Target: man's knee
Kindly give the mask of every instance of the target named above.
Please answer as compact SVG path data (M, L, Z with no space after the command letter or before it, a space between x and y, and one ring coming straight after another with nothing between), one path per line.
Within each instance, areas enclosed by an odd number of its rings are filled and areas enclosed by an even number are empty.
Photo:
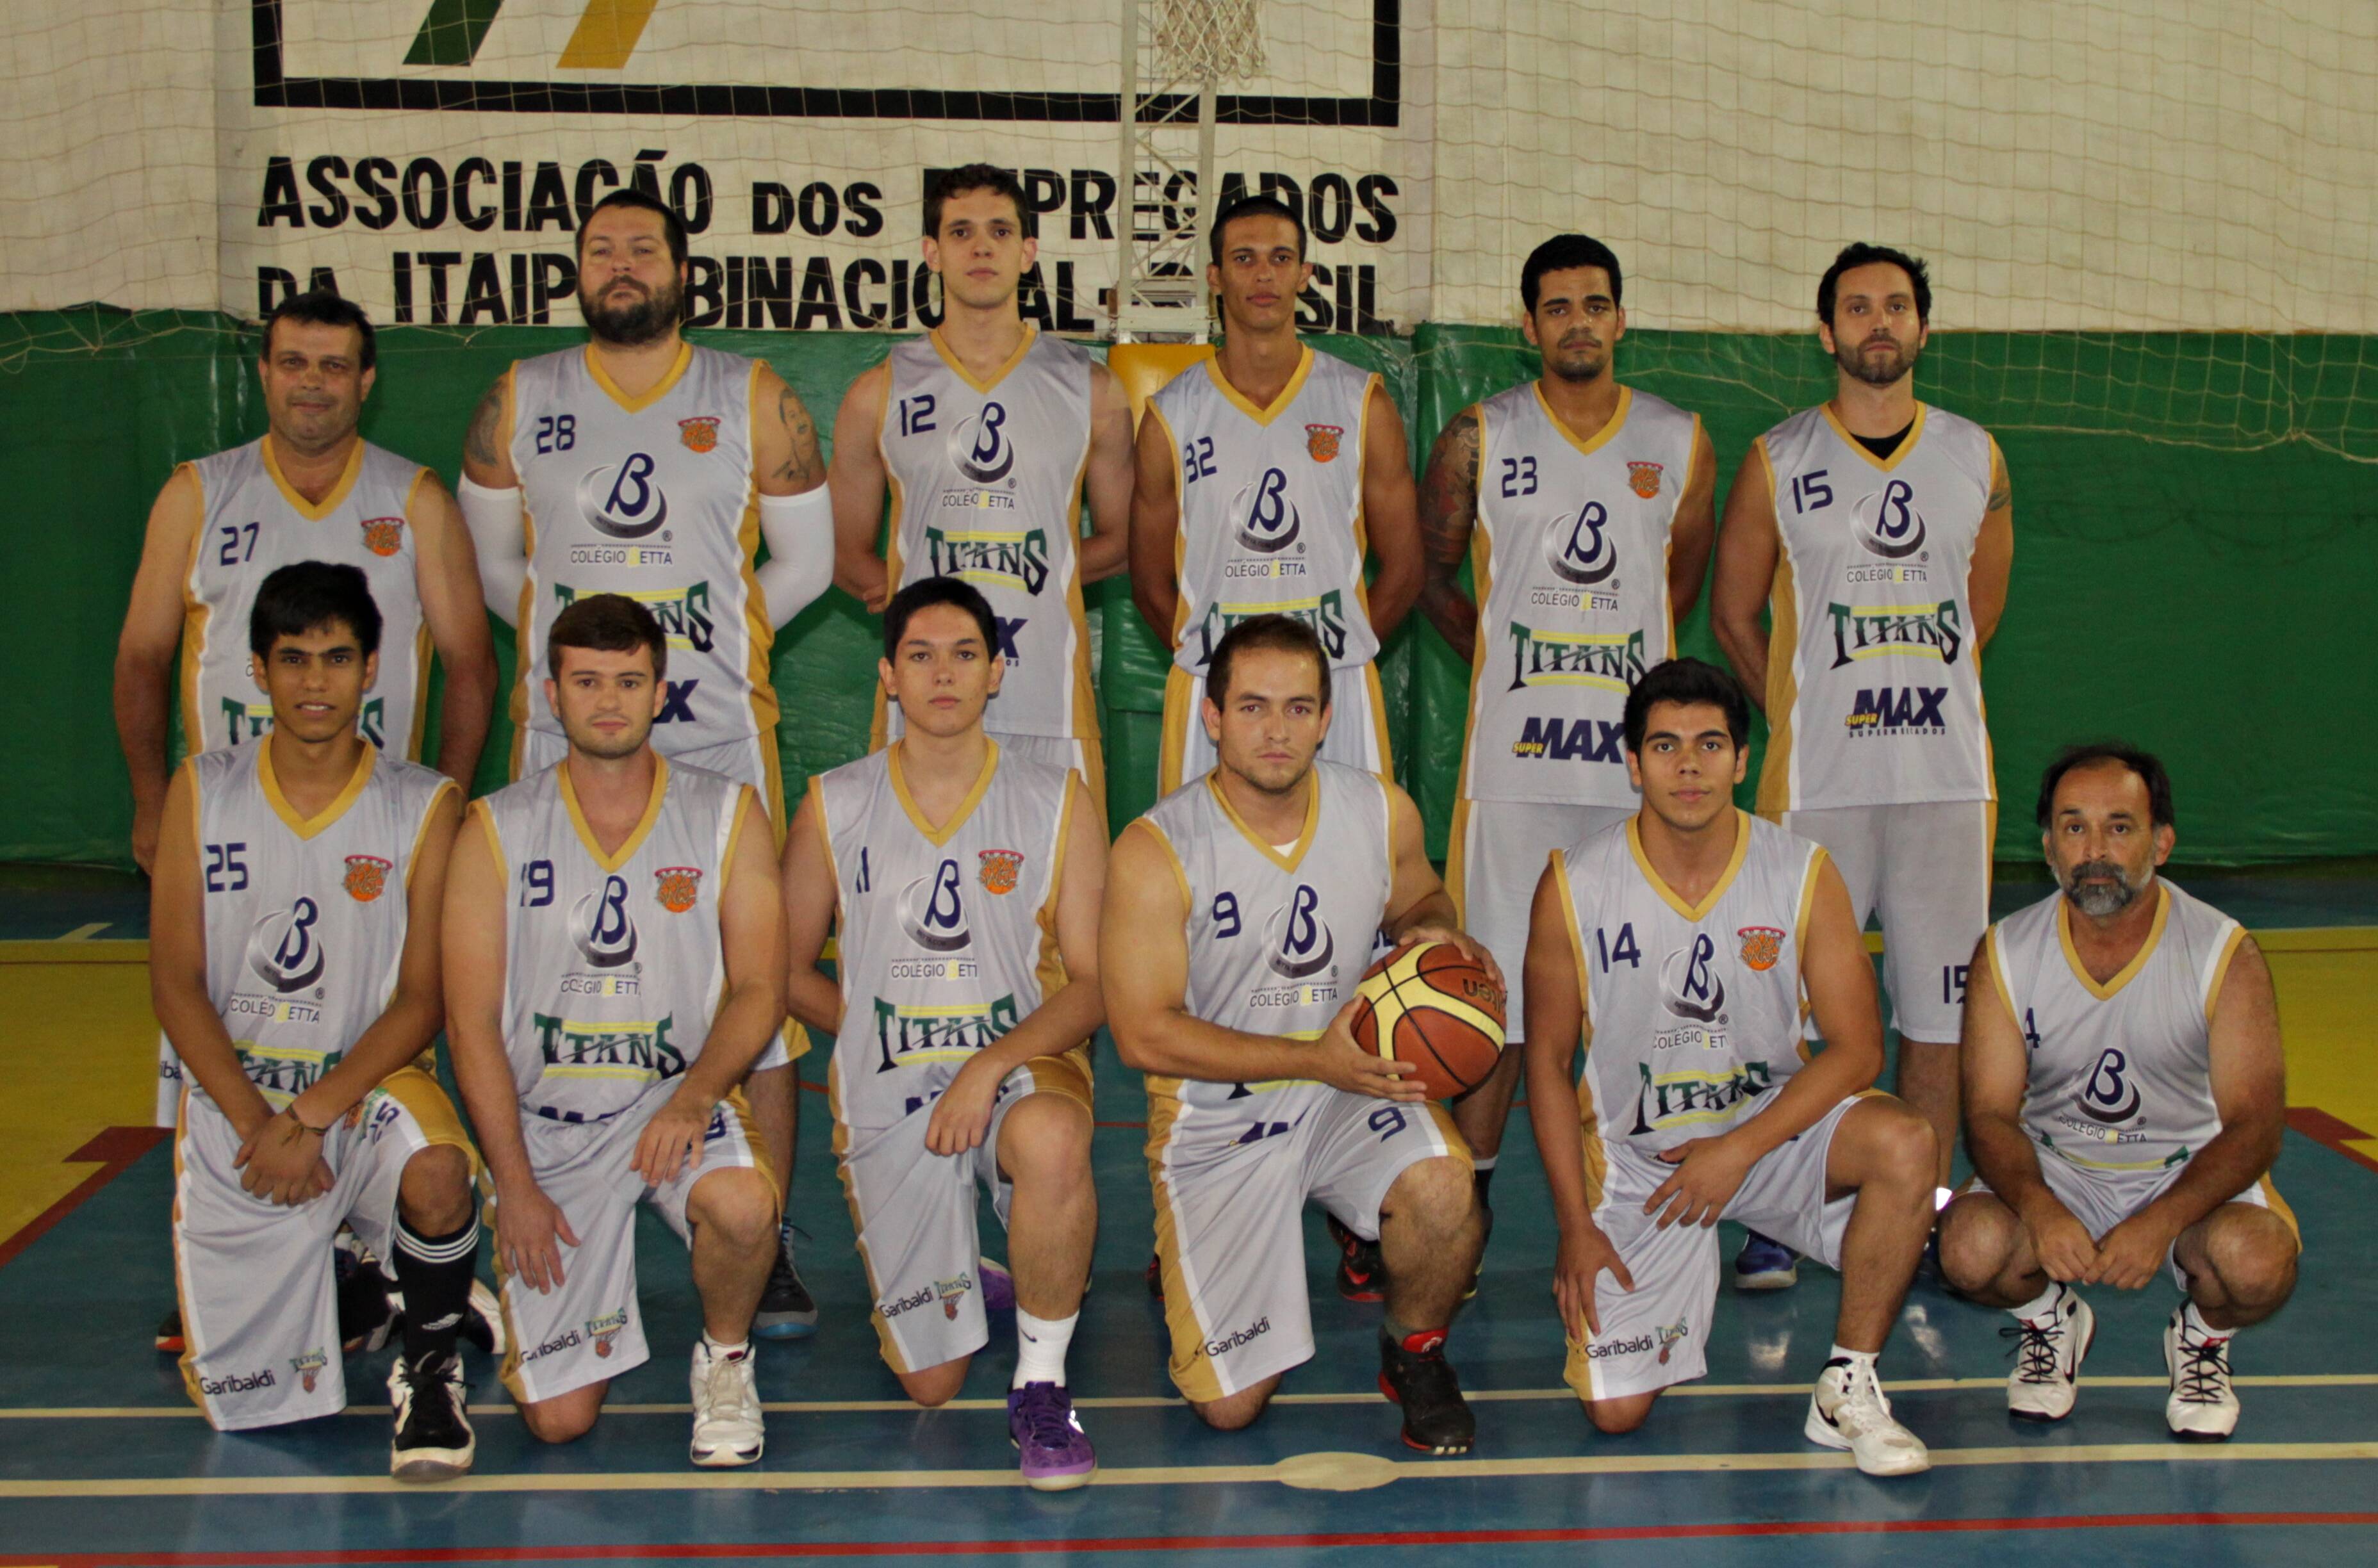
M914 1372L895 1372L907 1396L917 1405L929 1408L939 1407L956 1396L963 1387L971 1361L970 1354Z
M1972 1296L1985 1293L2011 1264L2021 1239L2021 1224L2003 1202L1988 1192L1971 1192L1954 1201L1945 1213L1939 1230L1941 1271L1957 1290Z
M2299 1248L2293 1232L2275 1212L2248 1204L2233 1203L2217 1210L2206 1227L2204 1255L2229 1300L2240 1307L2271 1311L2287 1300L2295 1287Z
M1930 1123L1904 1101L1888 1096L1875 1096L1860 1102L1845 1118L1841 1131L1847 1136L1856 1186L1920 1185L1928 1197L1932 1188L1938 1151L1937 1140Z
M687 1219L697 1229L708 1231L736 1251L755 1250L775 1239L777 1210L774 1192L756 1168L731 1167L711 1172L696 1181L687 1200Z
M1475 1202L1475 1186L1468 1162L1450 1156L1437 1156L1417 1162L1399 1174L1390 1187L1382 1206L1382 1218L1396 1215L1434 1228L1457 1231L1467 1219Z
M1655 1392L1628 1396L1583 1402L1588 1418L1597 1430L1607 1435L1622 1435L1634 1431L1644 1423L1657 1396Z
M607 1387L607 1382L582 1388L550 1399L519 1405L518 1409L524 1427L539 1442L557 1444L571 1442L583 1435L595 1424Z
M406 1161L400 1181L400 1215L408 1225L441 1236L461 1229L467 1222L473 1210L472 1163L466 1151L450 1144L434 1144L417 1151Z
M1218 1430L1238 1430L1252 1425L1263 1412L1280 1382L1275 1375L1252 1387L1213 1401L1188 1400L1191 1408L1207 1426Z
M1029 1095L1011 1108L1002 1122L997 1155L1001 1169L1018 1186L1087 1188L1092 1121L1087 1108L1066 1095L1038 1093Z

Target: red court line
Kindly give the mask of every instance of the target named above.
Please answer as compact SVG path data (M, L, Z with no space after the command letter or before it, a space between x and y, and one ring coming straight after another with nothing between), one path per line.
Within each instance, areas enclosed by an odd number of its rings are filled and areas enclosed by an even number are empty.
M2348 1140L2369 1141L2373 1136L2326 1112L2312 1107L2289 1107L2287 1113L2287 1121L2289 1128L2372 1171L2378 1172L2378 1159L2347 1145Z
M125 1170L155 1145L172 1137L172 1130L153 1127L113 1127L101 1131L61 1163L100 1163L100 1168L12 1235L0 1241L0 1267L6 1264Z
M1064 1552L1132 1552L1361 1547L1389 1548L1581 1543L1725 1538L1775 1538L2124 1528L2297 1526L2378 1526L2378 1512L2278 1512L2273 1511L1907 1520L1804 1520L1556 1529L1358 1532L1027 1540L732 1543L337 1550L257 1552L81 1553L0 1557L0 1568L237 1568L243 1565L641 1562L718 1559L857 1558Z

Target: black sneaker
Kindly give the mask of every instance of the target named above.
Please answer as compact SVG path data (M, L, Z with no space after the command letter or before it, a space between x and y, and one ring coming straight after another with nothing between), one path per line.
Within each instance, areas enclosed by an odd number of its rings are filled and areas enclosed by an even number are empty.
M180 1355L186 1350L186 1343L181 1311L177 1303L161 1321L154 1334L154 1347L161 1354Z
M348 1352L378 1350L385 1347L397 1325L397 1306L390 1301L392 1287L376 1259L354 1247L333 1244L338 1327L342 1347Z
M1495 1213L1492 1208L1482 1203L1480 1207L1483 1224L1483 1230L1479 1258L1474 1269L1471 1280L1463 1299L1468 1300L1476 1298L1483 1278L1484 1255L1487 1244L1491 1239L1495 1223Z
M1331 1215L1327 1219L1327 1230L1341 1251L1335 1276L1339 1293L1346 1299L1362 1302L1383 1302L1385 1294L1385 1273L1379 1242L1361 1238Z
M804 1338L816 1333L819 1310L795 1268L790 1235L781 1234L779 1248L752 1324L752 1333L760 1337L777 1339Z
M1381 1393L1403 1407L1402 1440L1411 1449L1436 1454L1459 1454L1471 1451L1476 1422L1460 1392L1457 1375L1442 1352L1442 1335L1430 1335L1423 1348L1414 1349L1397 1343L1383 1332L1380 1337L1382 1362L1379 1382Z
M400 1354L391 1369L388 1384L394 1414L390 1475L404 1481L438 1481L457 1478L470 1471L474 1454L474 1435L466 1413L466 1393L458 1358L438 1352L411 1362Z
M1164 1299L1164 1288L1159 1256L1152 1253L1145 1270L1144 1277L1148 1295L1159 1302Z

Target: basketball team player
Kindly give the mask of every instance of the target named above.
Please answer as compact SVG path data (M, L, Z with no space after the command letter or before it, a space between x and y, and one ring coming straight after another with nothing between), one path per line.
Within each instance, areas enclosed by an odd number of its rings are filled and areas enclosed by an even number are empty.
M1205 659L1202 725L1218 763L1130 825L1114 844L1099 939L1109 1023L1123 1062L1147 1076L1149 1164L1171 1377L1199 1418L1219 1430L1243 1429L1257 1418L1289 1371L1315 1353L1303 1261L1303 1208L1310 1199L1359 1238L1380 1243L1387 1274L1380 1388L1402 1406L1402 1441L1423 1453L1466 1453L1475 1424L1443 1348L1483 1240L1467 1151L1445 1107L1429 1100L1406 1064L1361 1049L1349 1033L1357 984L1379 931L1397 942L1449 940L1492 970L1491 955L1455 928L1452 904L1425 856L1419 813L1402 791L1378 773L1318 759L1337 716L1331 657L1310 622L1269 613L1233 625Z
M708 1467L747 1465L760 1458L765 1439L748 1335L775 1256L780 1191L739 1084L782 1024L783 939L774 836L753 785L659 754L651 742L672 664L663 626L642 603L615 593L582 596L546 625L544 711L564 726L564 759L476 803L457 840L448 881L444 956L452 1066L486 1154L510 1352L502 1374L532 1436L568 1442L595 1424L611 1380L647 1359L635 1246L636 1208L648 1203L690 1247L703 1329L691 1353L692 1463Z
M686 231L675 211L631 187L599 201L578 233L579 302L591 341L514 364L485 394L466 434L462 503L476 539L487 608L515 627L522 654L513 699L513 779L525 778L560 760L568 742L534 669L546 628L559 611L590 592L618 592L646 605L668 636L675 676L661 689L652 744L659 753L754 786L776 836L782 835L783 796L770 659L775 633L831 581L832 511L811 417L798 397L765 363L687 342L681 332L688 271ZM797 1030L761 1059L750 1087L773 1168L788 1189L797 1129L793 1059L809 1046ZM788 1224L762 1313L761 1333L789 1337L813 1332L817 1310L794 1268ZM754 563L763 540L772 559Z
M1723 1217L1753 1226L1839 1270L1843 1286L1834 1339L1803 1421L1809 1441L1851 1454L1868 1475L1904 1476L1929 1468L1926 1446L1895 1419L1875 1368L1932 1225L1934 1134L1919 1114L1869 1087L1883 1064L1881 1026L1871 969L1843 879L1818 844L1737 810L1731 798L1747 768L1748 700L1726 672L1689 657L1657 664L1635 684L1623 713L1629 768L1643 802L1633 817L1552 854L1535 893L1527 958L1529 1104L1560 1232L1554 1287L1569 1343L1566 1376L1599 1430L1620 1434L1640 1427L1663 1390L1704 1375L1720 1268L1714 1225ZM1803 997L1820 1028L1823 1048L1800 1064Z
M1064 1490L1088 1483L1096 1457L1074 1409L1064 1368L1095 1242L1090 1038L1103 1017L1096 947L1107 849L1100 814L1079 773L1011 750L984 731L984 717L1005 679L995 610L984 593L952 575L912 580L887 606L881 679L906 724L886 748L813 780L795 817L785 865L791 1011L835 1039L829 1080L837 1152L883 1359L919 1406L943 1406L961 1390L973 1356L987 1344L988 1283L979 1263L977 1186L988 1189L1010 1239L1018 1355L1006 1402L1024 1480L1037 1490ZM830 931L838 926L835 979L816 967Z
M1988 928L1975 954L1962 1044L1966 1136L1977 1176L1942 1218L1940 1253L1946 1277L1971 1298L2013 1312L2016 1363L2008 1382L2009 1411L2018 1418L2051 1422L2070 1414L2096 1323L2078 1285L2139 1290L2167 1268L2185 1297L2164 1330L2168 1429L2181 1441L2226 1441L2240 1416L2228 1352L2236 1333L2274 1314L2293 1293L2300 1242L2292 1215L2268 1179L2286 1129L2285 1066L2272 976L2256 945L2239 924L2157 875L2176 840L2170 781L2156 757L2122 746L2069 748L2045 772L2036 813L2059 892Z
M1979 662L2005 605L2013 544L2011 485L1997 443L1978 424L1917 401L1913 376L1928 339L1931 288L1925 263L1896 249L1856 243L1839 253L1818 286L1819 339L1837 365L1834 397L1778 425L1755 441L1728 496L1711 592L1711 629L1750 692L1760 697L1771 731L1757 794L1759 814L1827 846L1847 884L1858 926L1879 912L1884 937L1883 976L1900 1036L1899 1092L1935 1129L1939 1183L1946 1183L1957 1130L1957 1038L1969 956L1987 924L1996 804ZM1793 1259L1757 1235L1736 1264L1736 1284L1762 1288L1793 1283Z
M187 1074L175 1145L174 1241L187 1393L218 1430L247 1430L335 1414L347 1406L330 1242L342 1222L392 1265L406 1299L401 1351L387 1384L395 1411L390 1473L403 1480L448 1479L471 1468L474 1446L457 1351L477 1253L474 1153L450 1102L420 1064L440 1027L439 919L446 860L462 808L453 781L383 752L359 733L358 718L376 678L384 625L360 567L308 561L276 568L246 597L255 688L270 712L246 745L218 746L189 757L168 785L153 867L150 985L154 1009Z
M1104 772L1082 588L1124 569L1135 461L1130 405L1116 377L1078 347L1026 325L1017 309L1021 277L1038 258L1022 188L1009 172L979 162L936 174L924 198L924 261L942 281L943 320L923 337L894 344L886 363L862 374L846 394L837 415L831 484L835 510L837 581L875 612L895 590L931 576L955 576L979 588L996 613L1004 677L984 722L1003 753L1079 771L1103 813ZM895 700L878 691L873 748L901 735L905 719ZM893 501L889 564L874 552L887 484ZM1085 500L1091 527L1080 533Z
M1411 608L1423 580L1414 491L1402 422L1380 377L1303 343L1296 329L1297 300L1312 276L1303 218L1278 198L1247 196L1223 209L1211 232L1207 283L1219 295L1225 335L1213 355L1185 369L1152 397L1139 429L1129 555L1135 601L1148 625L1174 653L1165 695L1159 788L1167 794L1210 771L1217 759L1203 719L1200 683L1222 635L1236 622L1265 612L1290 615L1311 624L1328 661L1335 724L1327 727L1323 760L1386 774L1390 769L1385 705L1374 661L1382 642ZM1363 572L1366 550L1378 558L1377 579L1365 588Z
M1582 234L1559 234L1533 249L1520 272L1521 331L1543 358L1543 374L1459 412L1436 440L1422 486L1421 526L1428 557L1421 609L1472 669L1468 729L1445 879L1464 928L1495 953L1510 982L1507 1040L1524 1040L1524 965L1531 893L1549 853L1626 819L1639 805L1620 743L1626 693L1647 668L1675 655L1675 627L1698 598L1713 536L1714 452L1698 417L1615 378L1615 350L1626 330L1621 263L1604 244ZM1523 1053L1508 1048L1494 1077L1452 1109L1472 1154L1483 1203L1486 1201ZM1475 599L1457 581L1465 558L1471 564Z

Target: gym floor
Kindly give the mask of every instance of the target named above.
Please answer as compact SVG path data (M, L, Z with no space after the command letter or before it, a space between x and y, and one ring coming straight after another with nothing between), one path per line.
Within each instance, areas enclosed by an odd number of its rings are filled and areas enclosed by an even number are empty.
M622 1378L594 1434L558 1451L526 1439L489 1365L471 1366L477 1472L441 1489L402 1488L387 1478L386 1354L349 1358L346 1416L263 1433L215 1435L185 1398L174 1361L150 1350L150 1327L171 1301L170 1149L150 1128L154 1033L146 1004L146 897L132 878L55 868L0 868L0 995L12 1089L0 1105L0 1564L783 1562L791 1558L1235 1553L1255 1565L1427 1553L1431 1562L1573 1562L1580 1544L1659 1540L1670 1563L1742 1565L1798 1562L1816 1547L1833 1561L1995 1564L2037 1550L2099 1563L2378 1562L2378 1352L2370 1345L2378 1251L2356 1251L2351 1216L2378 1202L2378 1082L2368 1072L2370 1001L2378 995L2378 869L2320 873L2177 877L2256 929L2277 978L2288 1048L2291 1128L2275 1179L2300 1217L2308 1254L2294 1302L2238 1343L2244 1422L2227 1445L2180 1446L2165 1434L2159 1328L2174 1299L2166 1283L2132 1296L2094 1292L2102 1324L2074 1417L2053 1430L2013 1424L2003 1410L2004 1318L1918 1284L1881 1367L1903 1418L1931 1445L1936 1469L1918 1479L1876 1483L1799 1436L1807 1390L1830 1339L1835 1280L1812 1265L1796 1290L1723 1302L1707 1382L1677 1390L1631 1438L1596 1435L1560 1382L1562 1344L1546 1282L1554 1232L1523 1112L1517 1114L1494 1190L1498 1221L1483 1286L1449 1346L1480 1418L1476 1451L1447 1461L1411 1455L1375 1386L1377 1309L1339 1300L1317 1214L1305 1246L1319 1352L1251 1431L1209 1433L1177 1401L1164 1374L1161 1313L1141 1284L1151 1233L1139 1086L1101 1041L1097 1167L1103 1211L1095 1281L1071 1359L1071 1381L1103 1466L1090 1489L1046 1497L1020 1487L1004 1430L1005 1320L960 1402L932 1413L908 1407L879 1360L829 1142L821 1057L811 1057L795 1198L803 1272L823 1311L816 1337L760 1352L770 1442L763 1464L740 1472L689 1468L684 1351L698 1325L682 1249L647 1215L639 1245L655 1359ZM2041 895L2044 883L2005 883L2000 912Z

